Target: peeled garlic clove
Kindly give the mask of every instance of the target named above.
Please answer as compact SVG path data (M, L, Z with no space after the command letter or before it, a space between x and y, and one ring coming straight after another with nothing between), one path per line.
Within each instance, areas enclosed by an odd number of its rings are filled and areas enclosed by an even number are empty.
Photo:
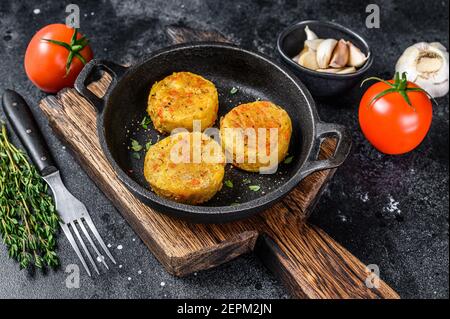
M318 46L325 40L321 39L315 39L313 40L306 40L304 43L304 47L310 50L317 51Z
M347 43L349 50L349 57L348 66L352 66L358 68L360 67L367 61L368 57L357 47L352 43L349 40Z
M358 70L354 67L347 67L342 69L341 69L335 74L349 74L354 73Z
M309 50L305 52L300 54L298 61L299 64L309 69L314 70L318 69L319 68L316 60L316 53L313 51Z
M313 40L318 39L318 37L314 32L310 30L308 26L305 27L305 31L307 39L308 40Z
M336 46L338 41L334 39L327 39L323 41L322 41L317 48L316 56L317 62L318 65L320 69L324 69L328 68L334 49Z
M304 47L300 53L298 54L300 55L308 51L310 49L308 47Z
M321 69L317 69L316 71L324 73L343 74L348 74L356 72L358 70L354 67L346 67L344 68L333 68Z
M340 71L344 69L329 68L325 68L327 69L317 69L316 71L323 73L332 73L336 74Z
M337 44L333 52L333 53L329 66L333 68L342 68L346 66L348 62L349 58L349 50L347 44L345 40L341 39Z
M309 48L304 47L301 52L292 58L292 60L298 63L298 62L300 55L301 55L309 50L307 49Z
M408 80L415 83L429 93L432 97L440 97L446 95L449 90L449 54L443 45L437 42L431 43L421 42L407 48L399 59L396 65L396 71L401 73L406 72Z

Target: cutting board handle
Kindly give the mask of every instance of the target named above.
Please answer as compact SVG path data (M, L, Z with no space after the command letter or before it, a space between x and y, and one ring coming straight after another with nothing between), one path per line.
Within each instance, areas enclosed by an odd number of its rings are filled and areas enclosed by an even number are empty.
M283 225L271 225L273 233L260 235L255 247L255 252L270 270L279 276L284 284L295 298L325 299L399 299L398 294L355 257L319 228L305 223L294 223L290 222Z

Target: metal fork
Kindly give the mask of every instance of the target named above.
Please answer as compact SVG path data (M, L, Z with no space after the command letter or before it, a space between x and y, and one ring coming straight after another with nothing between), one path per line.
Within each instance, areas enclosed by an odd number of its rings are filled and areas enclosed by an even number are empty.
M55 201L56 209L60 216L62 221L60 223L61 227L89 276L92 276L89 268L72 234L73 231L86 255L95 271L99 274L99 270L78 229L78 226L97 255L97 261L109 269L104 257L100 252L91 237L84 224L85 222L106 254L115 265L116 262L102 239L89 214L84 204L82 203L69 192L63 183L58 169L52 158L50 151L42 135L31 111L25 100L16 92L11 90L5 90L3 97L3 107L6 115L12 126L44 180L48 183L53 193Z
M69 192L62 182L59 171L56 171L43 177L50 187L54 195L56 208L62 220L60 223L61 227L84 267L89 276L91 276L90 270L70 230L74 232L83 250L97 274L99 274L99 270L80 233L77 227L79 227L97 255L96 260L104 265L108 270L109 268L104 257L97 248L92 239L84 224L85 222L106 254L115 265L115 260L102 239L89 214L84 204L82 203Z

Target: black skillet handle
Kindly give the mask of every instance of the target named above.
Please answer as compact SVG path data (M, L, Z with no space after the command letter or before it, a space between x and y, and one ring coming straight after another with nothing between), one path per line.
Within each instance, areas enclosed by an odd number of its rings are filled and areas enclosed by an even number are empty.
M21 95L12 90L5 90L2 100L4 112L10 123L26 150L29 156L34 163L41 175L45 176L56 171L57 168L47 145L28 105Z
M317 171L334 168L340 166L346 159L350 151L352 142L350 133L347 128L341 125L321 122L316 122L316 135L315 148L311 155L314 157L307 160L302 169L302 176L305 177ZM318 155L322 141L327 137L330 137L334 135L337 139L337 145L334 153L330 158L322 160L317 160Z
M94 106L99 114L102 113L103 109L105 105L105 98L116 84L128 68L110 61L102 60L94 60L85 65L83 69L78 76L75 82L75 89ZM108 88L103 97L101 98L96 95L88 88L88 84L92 82L95 75L102 71L106 72L110 75L112 79L111 83Z

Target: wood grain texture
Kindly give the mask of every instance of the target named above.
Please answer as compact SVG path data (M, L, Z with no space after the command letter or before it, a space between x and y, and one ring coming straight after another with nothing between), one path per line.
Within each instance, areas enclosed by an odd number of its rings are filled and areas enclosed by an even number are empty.
M311 206L319 196L324 184L333 175L334 170L318 172L306 178L284 199L265 212L246 220L223 224L192 224L158 213L140 202L122 185L112 168L103 155L96 131L96 115L93 107L72 89L67 89L54 96L50 96L40 102L40 107L49 120L51 127L68 146L76 158L92 179L113 203L170 274L183 276L193 272L210 268L226 262L240 255L254 250L269 267L280 276L294 297L305 298L398 298L397 294L382 281L379 289L368 289L364 283L367 273L363 264L321 230L313 226L305 224ZM90 85L90 89L101 97L110 82L109 76L104 76L100 81ZM325 141L322 146L322 156L328 156L333 153L335 143L331 139Z

